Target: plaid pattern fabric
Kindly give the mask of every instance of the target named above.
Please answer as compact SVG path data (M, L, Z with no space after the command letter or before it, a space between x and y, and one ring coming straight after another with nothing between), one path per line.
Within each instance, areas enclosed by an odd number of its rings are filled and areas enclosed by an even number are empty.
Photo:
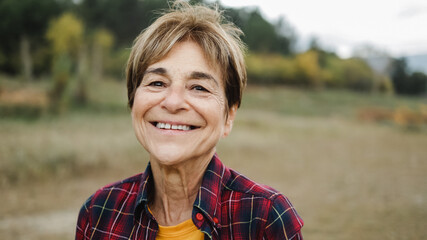
M303 239L300 230L304 223L286 197L270 187L253 182L242 175L224 166L216 155L212 159L204 175L198 195L194 203L192 217L193 222L205 235L205 239L237 240L242 239ZM80 211L76 231L76 239L147 239L154 240L158 231L158 225L155 219L148 210L147 206L153 187L152 173L150 163L145 172L122 181L101 188L85 202Z

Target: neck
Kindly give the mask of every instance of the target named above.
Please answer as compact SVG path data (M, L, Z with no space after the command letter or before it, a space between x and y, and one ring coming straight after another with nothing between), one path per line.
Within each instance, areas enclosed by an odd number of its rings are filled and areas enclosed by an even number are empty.
M159 224L165 226L173 226L191 218L193 204L197 196L202 180L202 178L210 161L210 157L209 159L204 159L190 160L174 165L163 165L157 161L151 158L151 164L154 180L155 193L153 201L149 205L152 212Z

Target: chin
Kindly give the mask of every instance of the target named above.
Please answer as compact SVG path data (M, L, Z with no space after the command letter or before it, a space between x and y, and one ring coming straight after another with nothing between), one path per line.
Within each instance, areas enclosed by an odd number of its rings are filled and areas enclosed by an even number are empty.
M150 152L150 159L159 163L160 164L168 166L176 165L184 162L189 158L188 154L185 154L180 152L175 149L168 147L170 148L164 149L165 148L160 149L156 149L155 151Z
M157 155L152 155L151 158L152 160L156 161L160 164L166 166L172 166L177 165L181 163L185 162L185 159L178 158L175 156L171 156L163 154L159 156Z
M208 151L203 153L197 153L194 149L189 152L185 151L181 148L175 148L170 146L166 148L158 148L154 151L150 152L150 160L155 161L160 164L166 166L174 166L182 164L188 161L203 161L207 159L212 157L215 151L215 150Z

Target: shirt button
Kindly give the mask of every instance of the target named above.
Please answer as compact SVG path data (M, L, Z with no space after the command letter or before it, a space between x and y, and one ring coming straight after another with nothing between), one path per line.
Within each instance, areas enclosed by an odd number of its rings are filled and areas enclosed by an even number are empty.
M199 221L202 221L203 219L203 215L201 213L197 213L196 215L196 219Z
M213 220L215 224L218 224L219 222L218 218L214 217Z

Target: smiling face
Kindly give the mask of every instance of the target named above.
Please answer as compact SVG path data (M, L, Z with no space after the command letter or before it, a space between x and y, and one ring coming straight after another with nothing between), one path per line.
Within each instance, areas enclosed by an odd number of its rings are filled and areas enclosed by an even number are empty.
M133 127L138 140L149 153L151 159L165 165L175 165L191 160L201 160L209 161L215 151L215 147L220 138L228 135L231 129L237 107L231 107L228 112L226 107L227 101L224 90L223 75L218 67L210 63L205 57L203 51L197 43L190 40L177 43L163 59L148 66L140 85L136 90L132 112Z

